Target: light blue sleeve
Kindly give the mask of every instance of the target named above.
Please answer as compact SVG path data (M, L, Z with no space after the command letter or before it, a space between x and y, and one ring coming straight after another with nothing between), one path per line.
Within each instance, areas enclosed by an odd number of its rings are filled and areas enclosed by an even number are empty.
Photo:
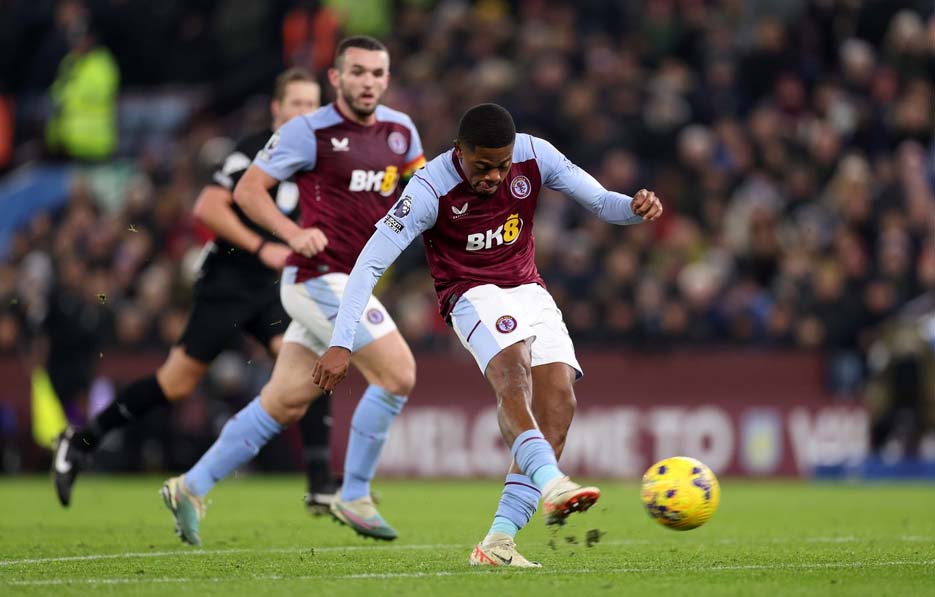
M573 163L550 143L542 139L529 137L541 172L544 186L568 195L600 219L613 224L626 225L642 223L644 218L633 213L631 206L632 198L626 195L607 190L592 176Z
M352 351L359 322L376 284L385 271L401 254L402 250L386 236L376 231L363 249L356 262L347 281L336 318L330 346L344 347Z
M388 238L402 251L418 236L435 225L438 211L438 199L424 178L424 169L411 179L404 189L401 197L385 216L375 224L377 230Z
M258 153L253 163L266 173L280 181L288 179L294 174L299 171L314 169L316 162L316 139L314 131L303 116L297 116L289 121L274 133L264 147Z
M434 226L437 215L437 199L424 183L414 178L406 187L401 198L381 221L375 225L376 231L361 252L347 281L337 316L330 346L338 346L353 350L354 340L359 323L376 283L386 270L418 235Z

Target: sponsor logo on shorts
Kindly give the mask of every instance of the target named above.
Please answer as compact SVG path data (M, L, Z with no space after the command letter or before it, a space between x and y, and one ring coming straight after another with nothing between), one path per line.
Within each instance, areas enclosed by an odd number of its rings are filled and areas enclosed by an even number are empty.
M404 135L397 131L393 131L388 135L387 142L390 150L399 155L405 154L408 149L408 143Z
M511 194L518 199L524 199L530 195L532 190L532 186L530 180L525 176L522 175L517 177L512 181L510 186Z
M513 316L509 315L505 315L498 318L496 322L496 329L501 333L507 334L512 332L516 329L517 325L517 321Z
M366 315L367 319L371 324L376 325L381 324L384 320L384 314L379 309L373 308L367 311Z

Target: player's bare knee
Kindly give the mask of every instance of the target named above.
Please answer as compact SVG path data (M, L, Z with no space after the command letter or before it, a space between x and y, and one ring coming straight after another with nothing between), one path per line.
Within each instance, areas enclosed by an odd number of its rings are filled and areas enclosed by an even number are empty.
M186 398L194 392L208 368L208 363L203 362L187 354L182 346L176 346L171 350L167 359L157 370L155 375L157 382L168 400L173 401Z
M548 404L543 408L534 408L537 420L544 429L548 428L555 437L563 441L573 419L577 403L574 393L570 391L557 391L550 395Z
M521 370L517 370L510 372L505 372L501 371L499 375L489 377L498 399L498 404L515 400L521 400L527 404L531 404L532 392L532 386L528 378L524 376Z
M157 382L168 400L173 401L184 399L191 395L197 387L201 376L194 372L163 365L156 373Z
M286 406L283 418L283 421L279 421L282 425L287 426L300 420L305 414L310 404L306 403L304 404L293 404Z
M498 405L502 407L505 403L520 402L526 405L531 404L532 396L532 386L528 379L521 374L521 371L515 374L501 379L500 382L494 385L495 392L497 397Z
M411 353L408 351L400 351L391 368L384 367L378 374L378 385L393 395L402 396L409 396L412 392L415 386L416 378L416 367L415 360Z
M294 396L280 388L268 383L263 389L260 394L261 405L268 414L281 425L288 426L301 418L304 414L308 407L309 401L296 400Z
M284 427L287 427L301 419L304 415L307 409L307 405L305 406L288 405L286 406L280 405L275 411L268 414L278 423Z
M192 394L196 389L200 380L200 376L194 375L187 375L178 379L174 388L172 400L186 398Z
M564 445L572 418L568 416L548 420L544 421L536 419L545 437L554 447L558 447Z
M523 375L521 371L516 371L505 380L497 394L502 396L506 399L515 399L524 401L527 404L531 404L533 392L532 391L532 385L526 376Z
M409 396L413 391L415 384L415 367L407 369L403 368L389 376L385 380L385 384L380 385L388 392L397 396Z

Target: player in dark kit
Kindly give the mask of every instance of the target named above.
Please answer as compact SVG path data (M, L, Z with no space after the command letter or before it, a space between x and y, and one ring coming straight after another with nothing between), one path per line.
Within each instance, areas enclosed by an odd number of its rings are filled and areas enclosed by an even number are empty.
M327 349L344 286L358 254L370 236L373 224L396 202L398 182L424 164L421 141L409 116L379 104L389 80L389 56L383 44L369 37L351 37L339 43L329 79L337 94L336 101L313 113L291 120L274 134L235 188L234 197L250 218L287 241L293 250L280 282L282 303L292 318L271 378L258 397L228 422L216 442L190 471L166 481L162 494L184 541L200 543L199 528L205 494L219 481L256 454L271 438L300 417L321 392L310 379L319 355ZM369 384L352 417L341 492L331 504L331 515L361 535L386 540L396 539L396 531L379 515L370 496L370 486L390 425L401 410L415 382L415 362L409 348L389 314L375 297L367 296L367 313L353 346L355 364ZM291 177L297 182L302 213L301 227L285 217L270 204L268 189Z
M510 112L494 104L482 104L467 111L461 121L454 149L435 158L408 183L400 200L376 227L348 279L330 347L317 364L313 379L323 390L330 390L345 376L367 297L383 272L418 235L423 235L428 263L438 293L441 312L475 360L496 394L501 433L515 457L490 533L472 550L470 565L540 567L516 551L514 536L531 519L541 495L547 524L561 524L572 512L588 510L601 495L597 487L582 487L563 474L557 465L575 409L574 382L582 373L560 311L545 288L534 261L533 219L540 189L544 186L567 194L605 222L626 225L658 218L663 206L653 193L642 189L633 198L607 190L545 140L516 132Z
M195 297L186 329L165 362L154 374L135 381L122 390L111 404L83 429L67 429L60 437L55 451L54 470L55 487L62 506L69 505L73 486L80 469L108 432L125 426L160 405L185 398L192 393L214 359L223 351L235 345L244 331L277 355L290 319L281 305L277 280L290 252L289 248L248 218L232 199L233 188L272 133L268 131L251 135L239 142L198 198L194 214L217 234L217 239L205 247L206 253L194 291ZM302 426L309 485L307 500L311 509L326 512L336 487L330 472L328 447L330 419L330 400L324 399L304 417ZM311 112L320 106L320 88L309 73L300 69L290 69L277 77L271 109L273 127L277 128L295 116ZM291 220L298 217L298 190L294 183L285 181L272 190L271 205Z

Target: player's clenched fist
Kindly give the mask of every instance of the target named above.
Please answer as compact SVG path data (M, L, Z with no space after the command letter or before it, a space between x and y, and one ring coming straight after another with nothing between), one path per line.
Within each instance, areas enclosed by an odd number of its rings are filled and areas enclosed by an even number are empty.
M324 250L328 243L327 239L323 232L317 228L306 228L289 239L289 245L293 251L306 257L310 257Z
M318 387L324 391L330 391L341 381L346 377L350 362L351 357L351 353L348 349L341 347L330 347L322 356L316 364L313 370L313 381Z
M663 212L663 208L660 200L654 193L643 188L635 194L632 199L631 208L634 214L643 217L644 221L651 221L657 219Z

